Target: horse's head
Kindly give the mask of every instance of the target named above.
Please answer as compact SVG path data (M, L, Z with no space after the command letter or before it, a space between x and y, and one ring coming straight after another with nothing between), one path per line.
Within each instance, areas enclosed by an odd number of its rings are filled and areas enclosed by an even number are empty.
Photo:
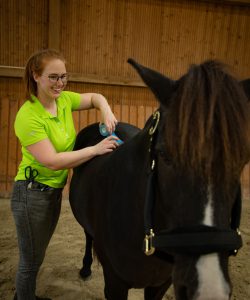
M228 258L231 252L241 246L241 240L236 231L239 224L240 212L240 173L250 157L249 123L250 119L248 98L250 98L250 80L239 82L227 71L225 66L215 61L208 61L200 65L191 66L187 74L175 81L143 66L130 59L129 61L136 69L144 81L153 92L160 103L160 107L152 122L153 133L151 137L151 157L155 161L154 182L153 186L155 199L146 201L153 203L147 205L154 210L152 218L149 222L153 228L155 236L149 236L147 243L153 243L156 249L156 256L165 253L174 257L173 280L177 300L229 300L231 293L231 286L228 273Z

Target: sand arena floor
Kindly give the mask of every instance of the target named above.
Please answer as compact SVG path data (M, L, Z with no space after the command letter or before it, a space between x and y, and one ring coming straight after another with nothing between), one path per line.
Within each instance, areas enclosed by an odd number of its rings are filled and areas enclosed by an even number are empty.
M47 296L55 300L100 300L104 299L103 290L104 285L101 265L96 260L94 261L92 278L87 281L83 281L79 278L78 273L81 263L84 247L83 231L72 215L68 200L63 200L62 210L58 225L50 243L45 260L38 275L37 294L41 296ZM14 223L10 210L10 203L9 199L0 199L0 300L12 300L15 289L14 286L14 280L18 258L17 242ZM230 273L234 288L232 299L243 300L250 300L250 200L245 198L243 202L242 223L241 228L244 244L237 256L230 259ZM129 291L129 300L138 300L143 299L143 290L133 290ZM174 300L172 287L163 298L166 300Z

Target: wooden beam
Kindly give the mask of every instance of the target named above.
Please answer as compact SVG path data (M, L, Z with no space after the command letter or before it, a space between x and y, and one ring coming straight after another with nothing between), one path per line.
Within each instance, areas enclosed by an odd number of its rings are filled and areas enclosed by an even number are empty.
M70 73L69 80L69 81L74 82L91 83L95 84L114 85L124 86L141 87L145 87L144 83L138 80L138 81L134 79L128 78L105 76L104 77L89 75L84 75L77 73Z
M20 78L20 77L22 78L24 74L24 69L23 67L19 67L7 66L0 65L0 77L13 77Z
M145 85L142 81L129 78L116 77L106 76L103 77L90 75L84 75L77 73L69 73L69 82L89 83L94 84L112 85L121 86L141 87L145 87ZM0 77L22 78L24 74L24 69L23 67L1 66L0 64Z
M202 2L207 2L212 3L210 2L221 4L229 4L241 6L250 6L250 0L198 0Z
M60 49L60 37L61 17L61 5L60 0L49 0L49 17L48 36L48 48L52 48L58 50Z

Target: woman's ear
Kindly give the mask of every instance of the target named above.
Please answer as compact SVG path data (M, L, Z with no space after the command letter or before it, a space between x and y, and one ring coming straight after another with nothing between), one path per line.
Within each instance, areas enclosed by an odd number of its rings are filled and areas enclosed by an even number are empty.
M35 82L37 82L39 77L39 75L34 72L33 73L33 77Z

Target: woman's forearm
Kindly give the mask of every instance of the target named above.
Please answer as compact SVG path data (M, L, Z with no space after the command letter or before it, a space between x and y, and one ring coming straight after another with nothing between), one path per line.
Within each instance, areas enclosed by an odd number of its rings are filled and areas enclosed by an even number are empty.
M97 155L94 145L90 147L88 147L75 151L67 152L55 153L46 163L46 167L53 170L57 170L73 168L93 158L93 157Z

